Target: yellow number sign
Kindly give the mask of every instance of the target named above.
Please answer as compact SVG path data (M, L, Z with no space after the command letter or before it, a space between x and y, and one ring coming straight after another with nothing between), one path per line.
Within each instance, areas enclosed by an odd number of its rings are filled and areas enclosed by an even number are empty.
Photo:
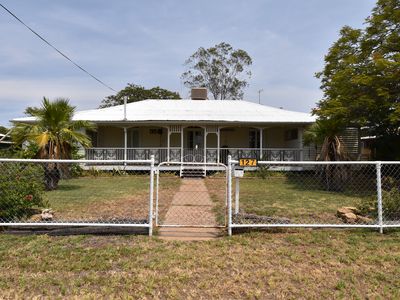
M239 161L239 165L242 167L256 167L257 165L257 159L251 158L240 158Z

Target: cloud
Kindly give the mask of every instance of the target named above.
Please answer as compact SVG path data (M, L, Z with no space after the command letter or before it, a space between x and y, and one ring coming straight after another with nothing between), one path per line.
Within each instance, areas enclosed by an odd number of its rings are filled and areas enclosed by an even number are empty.
M255 62L251 68L253 75L245 92L246 99L258 102L257 90L263 88L262 98L264 104L304 111L308 111L321 96L318 81L312 75L323 68L323 58L332 42L337 39L339 29L346 24L359 27L374 5L375 0L298 1L294 0L276 1L255 0L250 2L245 0L163 1L134 1L78 0L62 1L40 0L3 0L4 4L45 37L79 64L116 89L121 89L130 82L150 87L157 85L186 95L186 90L182 88L180 77L185 59L201 46L210 47L222 41L230 42L233 47L247 50ZM97 107L101 100L111 93L60 56L12 18L2 11L0 15L0 123L5 124L8 119L21 115L26 106L39 105L42 97L69 97L74 105L81 109Z
M92 83L89 79L65 78L58 78L56 79L50 79L36 80L26 79L0 80L0 105L2 108L0 111L0 124L7 125L9 120L13 118L22 116L26 107L31 106L40 106L41 100L45 96L51 99L59 97L69 98L72 105L76 105L78 110L94 108L97 108L103 98L112 93L102 88L94 88Z

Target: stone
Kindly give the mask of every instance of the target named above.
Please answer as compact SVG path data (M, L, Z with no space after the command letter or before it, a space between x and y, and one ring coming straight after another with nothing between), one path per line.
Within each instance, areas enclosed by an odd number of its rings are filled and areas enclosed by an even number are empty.
M357 216L357 223L368 224L370 224L374 222L374 220L370 218L358 215Z
M337 214L340 218L343 215L347 213L359 214L361 212L355 207L342 207L337 210Z
M357 220L358 219L357 215L351 212L347 212L349 213L345 213L342 217L343 220L347 223L355 223Z
M345 206L347 207L341 207L346 210L347 210L352 213L355 214L359 214L360 212L360 210L358 208L349 206Z
M346 213L350 213L351 211L348 210L342 207L343 208L338 208L337 211L337 216L340 217L344 216Z
M349 207L342 207L338 209L337 210L337 216L342 219L345 223L352 223L369 224L374 222L373 220L367 217L360 215L360 210L355 207Z
M44 221L52 221L53 219L53 211L50 209L44 209L41 214L41 220Z

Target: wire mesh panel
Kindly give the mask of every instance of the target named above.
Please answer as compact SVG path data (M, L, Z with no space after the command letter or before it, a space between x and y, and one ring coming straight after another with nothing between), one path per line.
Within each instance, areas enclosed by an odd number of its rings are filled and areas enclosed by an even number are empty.
M225 226L227 181L226 170L226 166L219 164L173 163L163 163L158 166L156 201L156 223L160 226L169 226L212 227Z
M400 227L400 164L387 163L383 162L381 164L381 183L382 205L382 224L388 227Z
M356 226L375 227L379 226L377 192L377 170L375 164L353 164L349 163L335 164L283 162L260 162L258 170L251 172L246 172L243 178L233 179L232 214L232 227L263 226ZM387 210L385 217L397 217L395 212L391 216ZM397 202L395 211L399 207L399 202ZM235 189L235 184L240 185Z
M151 219L150 201L151 197L150 174L151 165L149 161L90 161L70 160L66 161L56 160L13 160L1 159L0 164L0 225L21 224L86 224L135 225L148 227Z

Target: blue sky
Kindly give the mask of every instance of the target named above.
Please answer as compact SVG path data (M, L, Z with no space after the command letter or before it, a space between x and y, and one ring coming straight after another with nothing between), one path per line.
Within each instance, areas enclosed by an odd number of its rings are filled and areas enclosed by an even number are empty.
M308 112L322 96L318 80L314 78L314 73L322 69L324 56L331 45L337 39L340 28L345 25L361 27L376 2L372 0L268 0L238 1L234 0L170 1L153 0L141 1L118 0L114 1L90 0L81 1L27 0L0 0L6 6L30 26L81 65L118 91L128 83L135 83L149 87L158 86L179 92L184 98L189 93L182 85L180 77L184 69L183 63L199 46L210 47L224 40L234 47L246 50L253 59L252 76L249 82L250 86L245 90L245 100L258 102L258 89L262 89L261 104ZM70 98L72 104L81 109L96 108L104 97L113 93L76 68L50 48L4 11L0 9L0 125L9 125L8 120L22 115L27 106L38 106L43 96Z

